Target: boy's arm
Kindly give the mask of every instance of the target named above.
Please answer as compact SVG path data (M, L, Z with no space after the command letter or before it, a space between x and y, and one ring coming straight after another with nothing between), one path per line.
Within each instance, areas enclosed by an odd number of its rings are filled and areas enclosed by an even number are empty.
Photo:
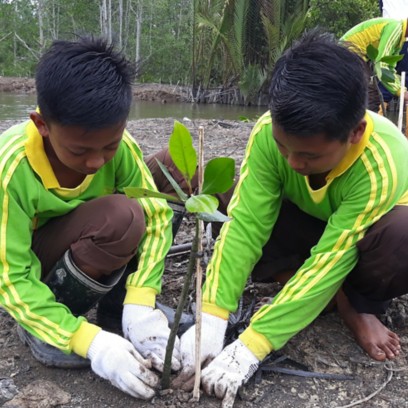
M279 349L293 336L313 321L335 295L346 277L358 261L357 242L362 239L367 229L395 206L407 187L406 180L408 173L402 159L397 165L383 140L379 143L371 144L354 168L349 178L342 180L343 185L336 185L337 192L341 195L341 204L329 219L325 230L317 245L312 248L311 255L293 277L278 294L270 305L264 306L254 315L248 328L239 338L261 361L270 351ZM401 152L407 151L401 146Z
M241 169L241 175L228 208L228 213L232 220L224 224L215 246L213 255L207 269L207 276L203 291L203 311L227 320L230 312L236 311L238 301L245 287L246 281L254 266L261 256L263 247L268 239L279 212L282 192L278 164L279 154L272 136L270 113L263 115L255 126L250 137Z
M389 22L382 31L378 47L378 60L385 56L395 56L399 55L404 40L405 24L402 24L401 21L396 20L393 22ZM397 62L392 63L381 63L382 68L390 70L393 74L394 80L391 82L382 82L385 88L394 95L399 95L401 91L401 83L400 76L397 74L396 69Z
M49 288L41 280L41 265L37 257L31 249L32 225L35 214L35 206L36 198L28 195L27 180L31 180L28 174L17 172L10 178L3 178L0 190L1 215L0 264L0 303L15 320L28 331L45 342L66 352L74 351L82 356L86 356L87 349L93 338L100 329L86 322L85 318L73 316L67 307L55 301L55 297Z
M140 199L139 202L142 206L145 214L146 228L146 233L138 248L138 266L137 271L129 276L127 283L127 293L124 304L136 304L154 307L156 295L161 291L161 280L164 269L164 260L171 245L172 239L172 211L164 199ZM157 190L151 174L144 161L140 148L126 131L123 139L127 148L123 154L117 187L119 191L128 186L137 186L153 190Z

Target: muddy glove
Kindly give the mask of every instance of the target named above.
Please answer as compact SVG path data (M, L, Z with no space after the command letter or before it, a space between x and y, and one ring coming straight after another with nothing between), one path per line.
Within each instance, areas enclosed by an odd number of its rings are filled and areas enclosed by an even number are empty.
M227 327L228 321L216 316L206 313L202 313L201 355L201 364L209 362L220 353L223 347L225 334ZM186 391L190 391L193 387L194 383L195 363L195 334L196 326L194 325L186 331L186 332L181 338L180 343L180 347L182 366L182 370L173 383L173 388L180 388Z
M260 362L256 356L238 339L225 348L202 372L201 381L204 391L209 395L213 395L222 400L222 408L232 408L239 387L247 382L256 371Z
M166 348L170 331L168 325L168 321L164 314L160 310L147 306L131 304L125 304L122 317L122 327L125 338L129 339L138 351L146 358L150 359L154 368L161 372L163 371ZM171 368L175 371L180 370L180 364L179 339L176 338L172 356Z
M151 365L150 361L143 359L130 342L115 334L102 330L96 335L89 348L87 356L91 361L92 370L101 377L108 380L115 386L121 390L137 398L146 399L151 399L155 394L155 390L159 385L159 379L155 374L150 371Z

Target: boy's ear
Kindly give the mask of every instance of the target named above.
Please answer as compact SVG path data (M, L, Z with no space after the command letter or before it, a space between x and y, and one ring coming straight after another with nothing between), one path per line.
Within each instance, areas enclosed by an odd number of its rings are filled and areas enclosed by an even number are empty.
M356 144L359 143L364 134L365 130L366 130L367 122L365 119L362 119L358 124L352 131L349 138L349 142L352 144Z
M41 115L37 112L31 112L30 115L30 119L32 120L42 137L48 137L49 133L49 131L47 125Z

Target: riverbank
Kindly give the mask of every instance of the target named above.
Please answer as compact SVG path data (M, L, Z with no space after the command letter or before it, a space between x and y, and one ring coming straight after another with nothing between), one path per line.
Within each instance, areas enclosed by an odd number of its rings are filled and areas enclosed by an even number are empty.
M138 83L133 86L133 95L136 100L158 101L164 103L181 102L185 102L189 101L191 91L190 91L188 87L176 85L160 84L153 83L149 84L144 84ZM33 78L19 77L8 77L0 76L0 92L21 93L26 93L33 94L36 92L35 87L35 81Z
M245 99L240 93L239 89L235 87L225 88L221 86L210 89L196 89L194 96L191 87L178 84L140 83L133 84L133 96L135 100L140 100L165 103L186 102L192 102L204 104L212 104L214 103L227 105L258 106L267 106L268 95L264 94L258 95L257 100L252 103L246 103ZM0 76L0 92L28 93L35 94L35 82L33 78L15 77L6 77Z

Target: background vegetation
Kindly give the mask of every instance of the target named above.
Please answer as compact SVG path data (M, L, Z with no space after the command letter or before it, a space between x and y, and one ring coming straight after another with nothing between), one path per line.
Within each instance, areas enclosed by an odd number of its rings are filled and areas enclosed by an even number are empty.
M224 89L238 89L240 103L258 103L277 58L306 28L318 25L322 26L339 36L357 23L380 14L377 0L119 0L0 0L0 76L33 76L38 59L54 38L66 39L82 33L103 34L118 44L132 60L142 63L141 82L160 82L192 86L192 95L197 98L208 88L219 88L220 95Z

